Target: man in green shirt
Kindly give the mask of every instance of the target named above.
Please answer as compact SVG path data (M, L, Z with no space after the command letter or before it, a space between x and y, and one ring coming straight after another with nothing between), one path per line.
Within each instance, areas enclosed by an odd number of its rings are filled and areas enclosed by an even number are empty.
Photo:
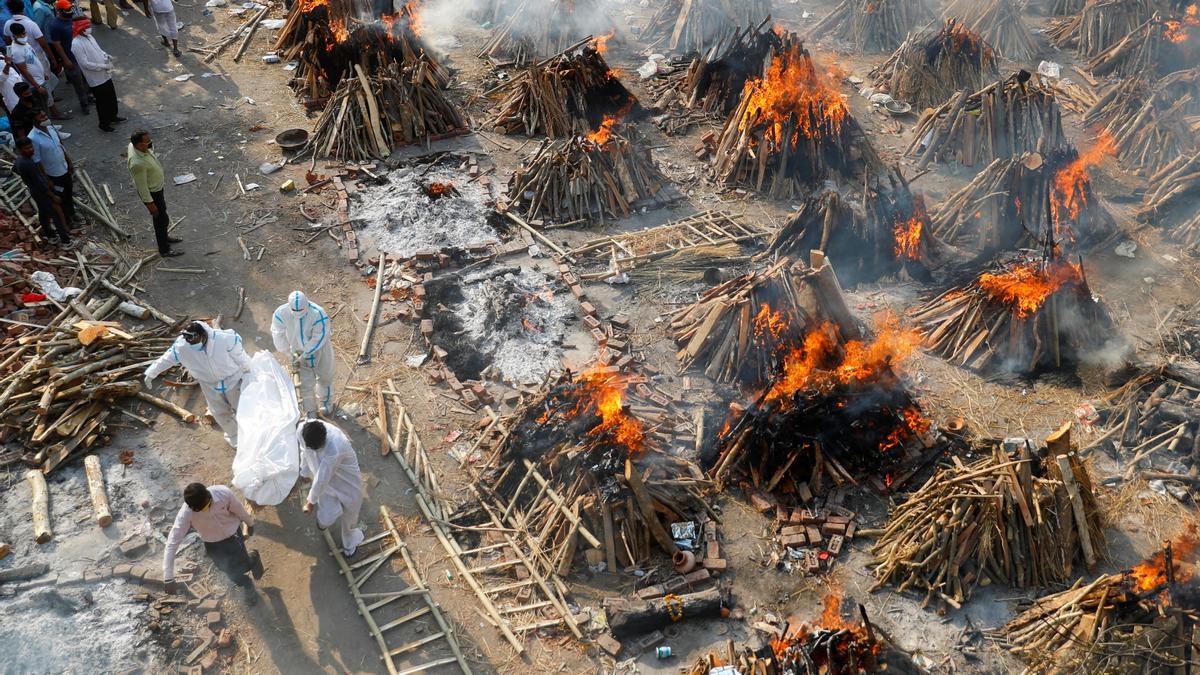
M182 240L169 236L170 219L168 215L164 194L165 178L161 164L152 149L152 142L149 132L144 129L133 132L128 150L128 167L139 196L147 208L152 218L159 254L164 257L174 257L184 254L180 250L171 248L171 244L178 243Z

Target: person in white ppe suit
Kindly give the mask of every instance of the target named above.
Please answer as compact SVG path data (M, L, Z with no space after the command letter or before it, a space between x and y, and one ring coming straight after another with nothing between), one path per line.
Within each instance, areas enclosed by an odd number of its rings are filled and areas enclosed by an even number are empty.
M331 339L331 329L329 317L322 307L309 301L302 291L295 291L289 295L288 302L275 310L272 321L271 332L276 350L289 356L294 368L298 369L300 380L300 393L304 400L305 412L311 414L317 411L318 402L323 413L330 414L332 410L332 383L334 371L334 357Z
M236 413L244 376L250 371L251 361L244 349L242 338L234 330L217 330L200 321L192 321L164 354L146 369L144 374L146 389L152 388L154 379L163 372L176 365L181 365L199 385L207 403L209 412L224 432L224 438L232 447L237 448L237 430Z
M310 419L301 423L300 431L302 456L305 466L304 474L312 476L312 483L303 509L305 513L316 512L318 527L324 530L340 519L340 538L345 557L353 556L358 546L364 539L364 534L357 524L363 497L363 482L356 454L348 437L336 426L320 420Z

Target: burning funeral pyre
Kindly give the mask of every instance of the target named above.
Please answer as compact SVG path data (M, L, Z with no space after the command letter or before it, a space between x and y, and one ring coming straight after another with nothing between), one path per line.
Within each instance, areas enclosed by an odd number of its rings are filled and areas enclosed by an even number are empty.
M878 179L863 198L862 205L854 204L833 190L808 198L769 244L768 254L801 256L814 249L823 251L839 271L840 279L847 284L869 282L906 270L911 278L928 281L930 275L926 263L930 256L930 224L922 197L912 194L898 169L890 169L886 180Z
M607 40L616 36L616 27L603 3L596 0L523 0L505 21L494 30L491 37L478 54L479 58L487 58L495 65L524 65L569 50L573 45L577 46L589 36L600 36L599 47L602 52L607 48Z
M1051 27L1046 34L1053 46L1065 50L1073 46L1081 59L1089 59L1109 48L1146 22L1152 15L1157 5L1149 0L1094 0L1085 4L1081 11Z
M849 111L844 95L839 92L837 76L821 70L795 34L787 34L772 52L762 76L746 81L739 104L730 115L715 142L713 173L722 186L745 186L764 193L775 199L789 199L804 193L806 187L835 171L847 176L856 176L880 166L880 160Z
M1004 626L1001 632L1014 653L1038 670L1052 668L1066 672L1106 673L1158 673L1187 672L1194 648L1197 549L1200 544L1193 524L1174 540L1165 542L1162 550L1127 570L1102 576L1089 583L1078 580L1072 588L1040 598L1028 609Z
M1119 231L1115 221L1091 187L1090 169L1113 151L1113 145L1107 136L1102 135L1095 144L1080 156L1068 146L1045 157L1038 153L996 159L967 185L946 199L934 213L932 219L932 233L942 241L961 246L968 246L987 255L1021 246L1044 248L1047 242L1097 246Z
M851 46L858 52L875 53L891 51L903 42L911 30L928 22L933 16L924 0L843 0L828 15L809 30L806 35L807 39L817 40L827 36Z
M1090 71L1097 78L1115 74L1122 77L1141 76L1152 77L1195 65L1195 56L1192 52L1192 45L1200 35L1200 13L1196 4L1188 6L1182 14L1167 18L1159 11L1110 46L1094 55L1087 64Z
M585 46L536 63L523 70L498 88L503 98L486 124L498 133L542 134L552 138L564 138L587 133L600 128L607 118L641 112L636 99L609 67L599 50L593 46Z
M1182 157L1194 155L1197 149L1195 123L1188 117L1200 111L1200 89L1197 85L1198 69L1176 72L1152 84L1139 75L1122 79L1109 85L1084 115L1084 124L1090 127L1099 127L1112 138L1116 153L1122 159L1122 170L1135 172L1150 178L1149 182L1154 188L1146 199L1148 208L1158 211L1164 180Z
M1004 80L995 82L973 93L965 89L960 90L939 106L923 114L914 128L912 141L905 152L911 156L920 158L918 168L924 168L933 160L945 162L955 161L970 167L1027 152L1058 149L1068 144L1063 132L1060 110L1053 91L1042 83L1040 76L1022 70Z
M592 133L563 140L547 140L539 145L513 174L508 183L509 206L532 219L551 219L561 222L614 219L626 216L641 206L659 206L665 201L658 199L668 186L668 181L655 166L648 151L623 134L618 119L611 115Z
M676 311L670 323L670 329L678 349L677 356L682 368L699 367L713 380L735 382L748 387L761 388L778 373L790 348L802 341L804 335L832 321L840 325L842 335L858 335L830 266L817 271L792 258L783 258L764 269L740 276L705 292L697 301Z
M1016 62L1026 62L1037 53L1037 47L1032 38L1033 33L1022 17L1013 0L956 0L943 10L944 18L953 18L959 21L973 32L978 34L1002 56Z
M977 586L998 583L1020 588L1038 588L1063 583L1072 577L1077 567L1092 568L1104 553L1102 521L1088 472L1070 449L1069 424L1049 438L1047 450L1035 453L1027 439L1011 439L976 462L939 469L920 489L910 495L891 514L872 549L877 587L893 586L900 592L911 589L925 592L924 606L946 604L959 609Z
M739 27L756 25L770 18L771 0L670 0L662 3L641 34L642 39L650 43L647 49L668 51L683 54L704 53L724 34Z
M992 49L981 37L953 19L947 19L940 29L928 28L910 35L886 62L872 71L870 75L875 91L891 94L893 98L911 103L917 109L940 105L960 90L977 91L983 88L986 82L995 81L999 76L995 55Z
M965 286L946 291L911 313L923 332L925 345L929 350L955 363L972 369L1029 373L1066 368L1088 360L1107 348L1117 346L1115 327L1104 305L1091 294L1081 263L1074 263L1052 254L1036 255L1022 252L998 263Z
M495 462L487 468L476 485L497 503L508 506L507 514L520 514L527 530L536 534L551 559L549 569L568 570L576 549L566 544L576 533L593 542L592 534L612 530L616 559L621 567L643 564L649 557L651 539L670 556L679 550L668 533L671 523L690 520L703 509L697 497L699 471L694 465L661 451L661 435L672 425L667 412L629 390L643 387L644 377L620 373L618 368L597 365L573 377L569 373L549 380L540 393L529 398L507 420L507 433L494 450ZM547 509L537 503L549 490L560 507ZM463 512L452 518L458 523L470 522L473 512ZM653 427L633 413L633 409L646 410ZM598 523L601 510L611 527ZM531 479L530 467L535 467L541 478ZM576 514L574 521L563 514L564 509ZM541 490L532 483L546 481Z

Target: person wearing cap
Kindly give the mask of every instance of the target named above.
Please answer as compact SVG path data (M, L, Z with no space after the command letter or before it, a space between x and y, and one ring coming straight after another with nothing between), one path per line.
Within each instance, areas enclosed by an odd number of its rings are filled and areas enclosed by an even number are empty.
M321 411L328 415L332 410L332 382L334 371L334 357L331 339L332 335L330 321L327 313L321 306L308 300L304 293L298 290L290 294L287 303L280 305L273 314L271 333L276 351L289 356L294 369L298 371L300 382L300 393L304 401L304 410L310 414L316 412L319 403Z
M21 178L37 208L40 226L46 242L52 246L60 244L69 249L75 245L65 225L65 217L60 206L60 199L53 191L50 183L38 161L34 157L35 149L32 141L28 138L20 138L15 142L18 155L13 166L13 171Z
M71 52L94 99L97 112L100 130L106 132L116 131L112 125L125 121L126 118L119 116L118 101L112 76L113 68L113 58L101 49L93 36L90 21L82 19L75 26L76 33L71 43Z
M140 129L133 132L127 151L128 167L139 196L151 215L159 253L162 257L174 257L184 254L179 249L173 249L171 245L182 241L169 235L170 220L164 195L165 177L163 169L156 155L152 150L153 144L148 131Z
M54 14L43 29L50 48L62 66L62 76L71 83L80 104L80 111L85 116L90 114L91 93L84 81L83 76L72 54L74 8L70 0L56 0Z
M158 375L176 365L181 365L199 385L207 403L209 413L223 431L225 440L236 449L238 432L236 414L244 376L250 372L250 357L245 353L241 336L233 330L218 330L201 321L192 321L172 344L144 373L144 382L147 390L151 389Z
M171 48L174 56L179 59L182 55L178 47L178 23L173 0L142 0L143 7L147 15L153 17L163 45Z

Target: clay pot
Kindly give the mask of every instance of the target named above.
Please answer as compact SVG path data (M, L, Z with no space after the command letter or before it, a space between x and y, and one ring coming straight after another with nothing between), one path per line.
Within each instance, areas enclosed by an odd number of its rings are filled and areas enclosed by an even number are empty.
M690 572L695 568L696 564L695 553L685 550L680 550L674 554L672 560L673 566L675 571L681 574L686 574Z

